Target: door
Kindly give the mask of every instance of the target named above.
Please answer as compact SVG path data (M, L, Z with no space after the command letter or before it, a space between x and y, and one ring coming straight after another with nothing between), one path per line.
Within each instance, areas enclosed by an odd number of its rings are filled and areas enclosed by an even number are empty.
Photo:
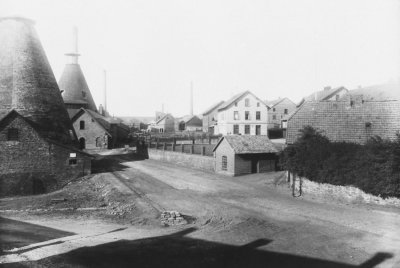
M258 173L258 160L256 159L252 159L251 162L251 173Z
M83 137L79 139L79 148L82 149L80 150L85 149L85 137L84 139Z
M256 125L256 135L261 135L261 125Z

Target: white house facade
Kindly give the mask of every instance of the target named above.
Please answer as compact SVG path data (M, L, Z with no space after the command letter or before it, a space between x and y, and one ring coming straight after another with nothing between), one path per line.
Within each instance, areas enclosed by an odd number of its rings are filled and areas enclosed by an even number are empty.
M215 130L215 134L230 135L234 134L247 135L267 135L268 111L268 106L261 100L248 90L235 96L223 104L218 110L218 117L217 124L214 128Z

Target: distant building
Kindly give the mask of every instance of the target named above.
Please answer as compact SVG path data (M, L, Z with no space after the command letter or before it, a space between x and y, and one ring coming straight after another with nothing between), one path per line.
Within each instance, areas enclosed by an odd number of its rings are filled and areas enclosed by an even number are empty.
M310 126L322 132L322 134L332 141L340 141L364 144L371 138L375 136L392 140L396 138L396 133L400 131L400 99L394 92L399 92L400 88L398 84L392 95L387 95L384 87L367 88L350 91L338 100L310 101L306 102L295 112L288 118L287 143L291 144L295 142L299 134L299 130L306 126Z
M223 103L218 109L217 125L214 126L215 134L229 135L233 134L252 135L267 135L268 106L261 100L248 90L232 97L231 99Z
M0 57L0 166L0 196L8 196L18 194L27 194L47 192L61 187L73 179L91 173L91 156L79 150L77 137L65 108L56 80L31 20L18 17L0 18L0 38L1 42Z
M282 120L291 113L296 110L296 105L294 102L287 98L281 98L276 100L270 101L266 101L266 103L269 107L270 108L268 112L268 128L281 128L285 127L282 124Z
M228 135L221 138L213 150L215 158L215 172L233 176L245 174L267 172L276 170L277 156L278 151L268 138L267 136L232 135Z
M122 145L126 140L130 132L130 128L119 119L110 116L106 108L100 104L98 111L87 84L83 73L78 62L79 57L77 39L77 29L74 28L72 52L65 54L68 58L68 62L65 67L58 84L62 92L62 96L66 107L78 137L80 149L96 149L113 148Z
M333 88L329 86L328 86L323 89L323 90L315 92L306 97L301 100L297 106L298 107L299 107L304 103L308 101L329 101L338 100L343 96L348 93L348 89L344 88L346 87L341 87Z
M154 122L149 124L148 131L152 132L163 133L175 133L175 118L170 114L164 114L164 115ZM156 116L157 118L157 113Z
M188 131L192 132L197 131L202 131L203 127L203 123L202 121L198 116L194 115L188 115L181 118L176 119L175 124L175 130L178 131Z
M207 110L203 112L202 117L203 115L202 122L203 128L203 132L207 132L211 134L214 134L214 127L217 123L218 114L218 110L224 102L225 101L221 101L217 103L208 108Z

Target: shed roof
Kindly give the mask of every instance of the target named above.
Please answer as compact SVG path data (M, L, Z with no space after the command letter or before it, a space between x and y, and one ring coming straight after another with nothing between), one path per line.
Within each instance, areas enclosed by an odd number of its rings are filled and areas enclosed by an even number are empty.
M225 102L223 101L219 101L219 102L214 104L208 108L208 109L204 111L202 115L203 115L203 116L208 114L215 110L216 109L217 109Z
M278 151L274 145L267 136L255 135L228 135L221 138L216 145L213 150L214 152L224 139L226 140L236 154L241 154L264 153L278 153Z

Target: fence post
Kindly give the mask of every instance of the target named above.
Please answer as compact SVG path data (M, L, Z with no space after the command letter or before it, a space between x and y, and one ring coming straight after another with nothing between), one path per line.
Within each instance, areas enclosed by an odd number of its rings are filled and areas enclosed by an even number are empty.
M176 143L176 138L174 136L173 141L174 146Z
M158 142L158 138L156 142L156 148L155 146L156 150L158 150L158 144L159 146Z
M211 144L211 135L208 139L208 143Z
M182 143L181 146L181 152L184 153L184 143Z
M194 154L194 146L192 143L190 150L190 154Z
M205 154L205 146L202 146L202 148L201 155L204 156Z
M195 138L192 138L192 144L195 144Z
M290 171L288 169L287 182L290 183L291 175Z
M174 142L172 145L172 150L174 153L175 149L176 144Z
M166 143L164 141L163 146L163 151L167 150L166 149Z

